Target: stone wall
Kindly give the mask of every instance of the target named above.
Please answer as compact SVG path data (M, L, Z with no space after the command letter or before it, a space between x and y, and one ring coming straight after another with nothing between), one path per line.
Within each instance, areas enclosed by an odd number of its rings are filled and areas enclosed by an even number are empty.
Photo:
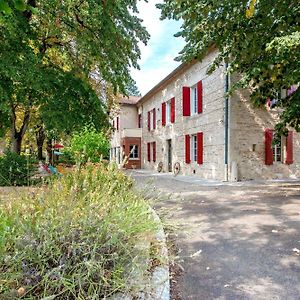
M254 108L249 99L249 92L245 90L239 90L230 97L230 117L229 121L230 131L230 161L237 163L239 180L260 179L271 179L293 177L300 177L300 134L293 131L293 154L294 162L290 165L280 162L274 162L273 165L265 165L265 128L274 129L280 111L277 109L268 109L267 107L259 108Z
M163 162L163 171L168 172L167 155L167 140L172 140L172 163L179 162L181 167L181 174L188 175L195 175L203 178L223 180L225 175L224 154L224 68L220 67L211 75L206 74L207 69L218 52L212 50L205 58L202 62L198 62L192 65L185 72L174 79L165 87L143 103L139 105L139 111L143 111L142 150L142 168L149 169L156 169L159 162ZM187 117L184 117L182 111L182 86L194 86L201 79L203 83L203 113ZM195 161L188 164L185 163L185 134L195 134L203 131L204 143L203 151L204 155L203 165L198 165ZM162 126L161 113L161 108L162 102L168 101L175 96L175 123ZM147 124L147 112L156 107L156 129L149 132ZM147 143L156 141L156 162L147 162Z

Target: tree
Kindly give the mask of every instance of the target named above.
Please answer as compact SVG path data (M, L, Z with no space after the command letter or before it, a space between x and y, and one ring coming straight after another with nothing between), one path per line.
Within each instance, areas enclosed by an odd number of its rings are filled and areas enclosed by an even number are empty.
M141 94L137 86L135 81L132 79L127 85L125 88L125 91L126 95L131 96L141 96Z
M280 133L286 133L286 126L291 126L300 132L300 89L292 92L284 99L278 99L278 94L281 88L288 89L300 82L300 2L296 0L271 1L267 0L242 0L201 0L197 1L189 0L174 1L170 0L165 0L163 4L157 5L162 11L162 18L183 19L182 29L177 35L185 38L186 45L177 59L184 61L188 61L196 58L200 60L204 57L210 47L214 44L220 52L208 72L212 72L218 65L226 62L230 63L228 73L238 73L242 75L241 79L233 88L246 87L252 90L251 99L257 105L264 105L269 98L278 100L276 104L284 108L280 122L276 127Z
M106 85L112 87L114 92L125 92L125 88L132 80L129 73L130 67L138 67L137 61L140 56L138 45L140 41L146 43L148 34L141 24L141 20L133 12L137 12L136 1L131 0L115 1L106 1L94 0L82 1L78 0L72 1L48 0L42 1L32 0L24 1L23 9L14 9L14 4L19 0L11 1L0 1L9 5L9 9L0 9L0 53L0 114L4 121L0 130L10 123L11 130L12 150L20 153L22 139L28 127L31 115L34 110L38 110L43 124L48 131L75 130L77 125L84 123L93 123L97 129L99 124L106 124L107 118L104 108L92 87L90 80L91 71L97 69ZM18 128L16 111L22 111L23 119Z

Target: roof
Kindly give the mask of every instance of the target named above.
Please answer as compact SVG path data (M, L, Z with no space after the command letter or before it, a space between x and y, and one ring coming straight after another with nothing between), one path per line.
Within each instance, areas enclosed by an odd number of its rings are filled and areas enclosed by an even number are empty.
M180 65L167 76L162 80L147 93L142 97L139 100L137 104L141 104L153 96L168 85L173 80L179 76L192 66L198 62L200 60L195 59L189 62L185 62ZM210 46L205 55L206 55L216 49L215 45L211 45L213 46Z
M121 104L125 104L134 105L139 101L141 97L135 96L120 96L122 97L118 99L118 102Z

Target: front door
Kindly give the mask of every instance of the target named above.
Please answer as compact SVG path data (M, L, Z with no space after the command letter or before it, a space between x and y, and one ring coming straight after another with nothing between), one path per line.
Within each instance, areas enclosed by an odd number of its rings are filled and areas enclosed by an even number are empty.
M169 140L167 140L167 151L168 161L167 159L168 163L168 171L171 172L172 172L172 144L171 139Z

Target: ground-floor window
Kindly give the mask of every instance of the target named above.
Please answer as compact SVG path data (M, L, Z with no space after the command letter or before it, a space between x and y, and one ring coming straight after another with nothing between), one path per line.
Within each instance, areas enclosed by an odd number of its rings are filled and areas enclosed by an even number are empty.
M191 138L191 160L195 162L197 162L197 156L198 146L197 135L192 135Z
M138 145L130 145L130 153L129 158L132 159L138 159L139 157L139 150Z
M283 149L282 145L283 145L282 141L282 137L277 143L272 146L273 152L273 161L276 162L282 162L283 160Z

